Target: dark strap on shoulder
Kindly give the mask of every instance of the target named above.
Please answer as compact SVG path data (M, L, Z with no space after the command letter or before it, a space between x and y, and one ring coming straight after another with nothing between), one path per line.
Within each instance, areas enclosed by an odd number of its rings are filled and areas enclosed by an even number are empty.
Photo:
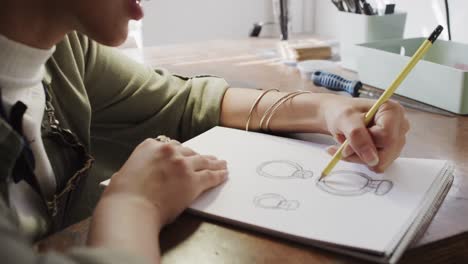
M35 167L35 161L33 153L30 147L29 143L23 133L23 118L27 108L25 104L19 101L13 106L10 112L10 116L8 117L2 98L1 89L0 87L0 116L21 136L22 142L22 151L17 159L12 172L12 177L14 182L17 183L23 180L29 184L35 191L42 195L39 184L34 173Z
M11 127L20 135L24 135L23 130L22 121L23 123L23 117L27 109L27 107L23 102L19 101L11 108L10 115L10 119L9 117Z

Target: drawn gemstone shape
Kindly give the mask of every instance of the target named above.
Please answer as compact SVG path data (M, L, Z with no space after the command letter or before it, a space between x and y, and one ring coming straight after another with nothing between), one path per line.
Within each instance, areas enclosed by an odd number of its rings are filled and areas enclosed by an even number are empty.
M299 171L294 172L293 177L296 178L300 178L305 179L314 177L313 176L313 172L311 171L297 170Z
M367 175L358 172L350 171L334 171L327 177L323 181L319 181L317 184L318 187L325 191L329 193L338 195L347 196L359 195L367 192L367 186L369 185L370 179Z
M282 196L278 194L274 193L267 193L258 196L254 198L254 204L258 207L260 207L266 209L273 209L292 210L296 210L300 205L298 201L294 200L288 200Z
M393 183L391 181L385 180L383 180L379 182L375 191L375 194L381 196L387 194L393 187Z
M275 160L266 162L257 167L257 173L261 176L269 178L280 179L290 179L294 178L299 179L305 179L312 178L314 174L312 171L303 170L302 166L295 162L284 160Z

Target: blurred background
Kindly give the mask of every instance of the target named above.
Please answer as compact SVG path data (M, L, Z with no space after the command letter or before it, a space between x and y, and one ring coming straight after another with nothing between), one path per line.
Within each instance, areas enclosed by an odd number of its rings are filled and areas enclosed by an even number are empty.
M254 23L274 21L272 0L154 0L144 2L145 16L144 21L131 23L131 33L125 46L136 47L185 43L216 39L236 39L248 37ZM305 33L310 33L333 38L337 38L338 30L337 10L330 0L290 0L290 25L291 35ZM379 2L390 3L395 3L397 9L408 13L405 31L405 37L414 37L427 36L436 24L446 25L445 0L396 0L388 1L382 0ZM468 43L468 31L465 27L468 10L468 0L449 0L452 29L452 36L454 41ZM273 26L265 26L262 31L261 37L279 35L279 29ZM378 1L368 1L376 6ZM448 39L447 35L442 37Z

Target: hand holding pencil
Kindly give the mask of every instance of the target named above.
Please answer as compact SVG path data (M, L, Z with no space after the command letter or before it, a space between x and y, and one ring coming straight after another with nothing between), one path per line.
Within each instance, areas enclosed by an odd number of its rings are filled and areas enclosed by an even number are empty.
M340 101L331 99L324 102L324 108L330 109L324 115L328 131L340 145L348 138L350 144L343 151L342 159L349 162L364 164L377 173L385 171L388 166L399 156L406 142L406 135L410 127L404 107L395 101L388 101L380 107L371 124L367 127L364 121L365 114L371 109L376 100L362 98L340 97ZM334 145L327 149L328 153L333 156L339 148L339 145ZM327 165L324 162L322 166Z
M380 108L388 101L395 91L408 75L411 71L427 52L439 36L443 30L443 26L438 26L431 35L421 46L416 52L406 66L390 86L364 116L364 122L366 126L369 126L374 119ZM342 159L344 150L349 149L350 141L348 137L342 144L340 148L336 150L330 162L326 166L321 175L320 180L323 180L327 176L328 176L338 162ZM376 165L379 161L378 157L366 157L373 154L366 154L369 153L376 153L376 149L367 149L361 153L360 158L368 163L368 165L372 167Z

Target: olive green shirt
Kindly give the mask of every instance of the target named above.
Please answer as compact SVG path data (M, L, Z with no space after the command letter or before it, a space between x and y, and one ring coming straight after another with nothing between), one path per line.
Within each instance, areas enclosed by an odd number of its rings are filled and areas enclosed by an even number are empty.
M162 69L155 70L140 64L120 54L118 50L102 46L77 33L71 33L58 45L53 56L46 64L47 73L43 82L49 92L56 116L62 128L71 130L85 147L96 158L94 165L87 177L80 180L74 190L59 205L63 213L57 216L51 229L57 230L89 216L101 194L98 183L108 178L121 166L135 146L145 139L163 134L180 141L184 141L205 131L218 124L219 120L221 102L228 85L223 79L207 76L188 78L173 75ZM31 239L24 236L19 228L17 215L11 208L8 199L7 182L11 180L12 169L22 148L20 137L5 120L0 119L0 258L8 263L144 263L145 260L127 253L110 249L72 249L67 254L51 253L39 254L33 250ZM76 153L58 143L43 130L43 138L46 149L57 179L57 194L61 191L72 176L81 166L77 160Z

